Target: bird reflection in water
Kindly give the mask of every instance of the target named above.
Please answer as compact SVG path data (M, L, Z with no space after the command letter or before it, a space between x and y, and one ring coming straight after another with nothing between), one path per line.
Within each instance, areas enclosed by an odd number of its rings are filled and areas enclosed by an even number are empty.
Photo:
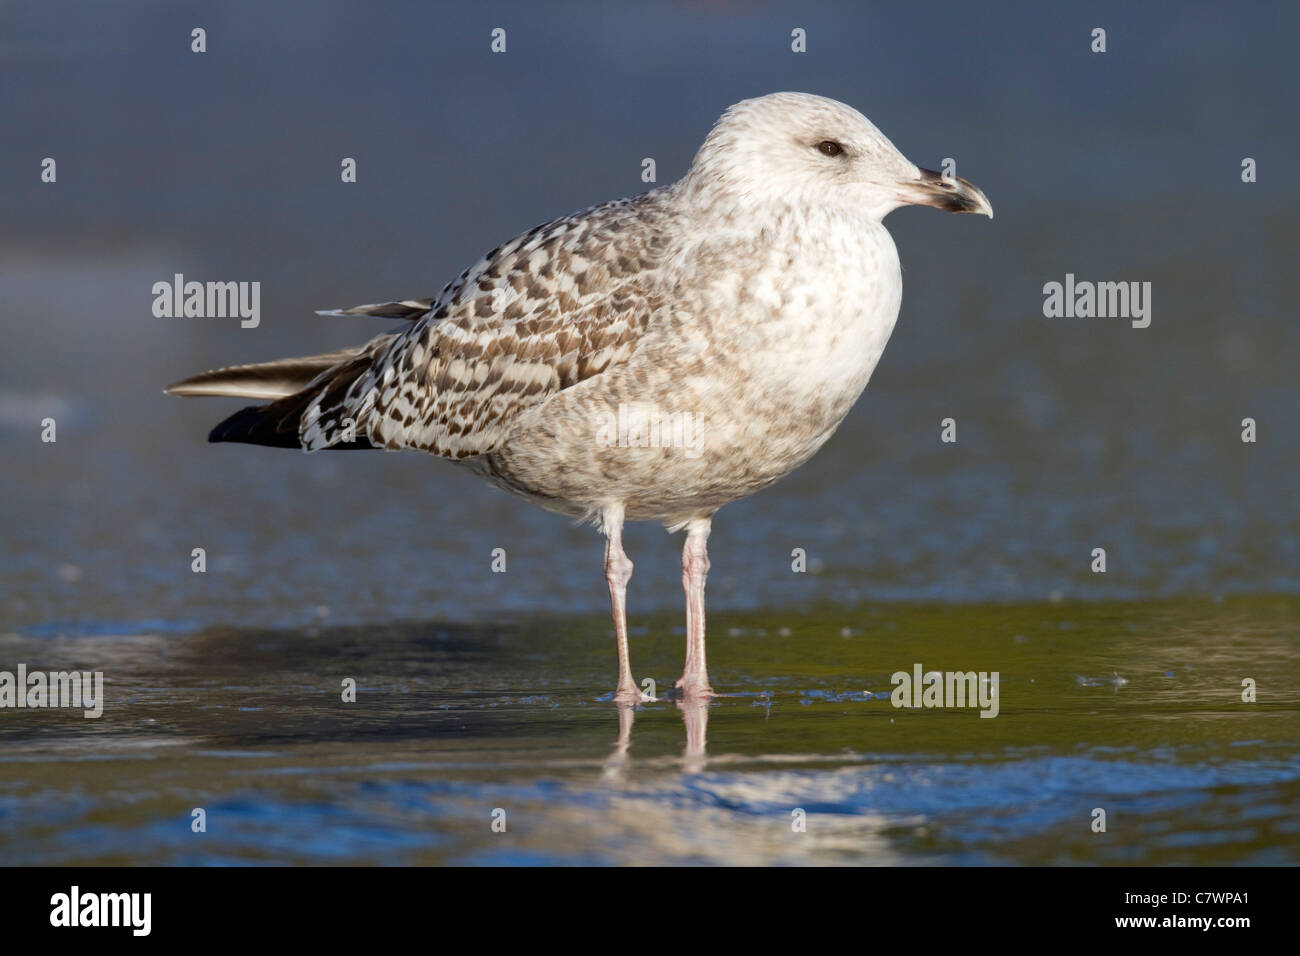
M707 762L706 750L708 715L710 704L708 700L686 696L673 701L683 718L686 734L681 766L684 773L698 773L703 771ZM618 717L618 735L611 753L603 765L602 779L611 783L624 781L630 762L629 757L632 729L635 720L636 704L616 702Z

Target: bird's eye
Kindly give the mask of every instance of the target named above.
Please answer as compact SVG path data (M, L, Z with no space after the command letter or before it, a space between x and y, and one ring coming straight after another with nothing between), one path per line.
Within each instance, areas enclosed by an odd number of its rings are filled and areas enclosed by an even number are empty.
M833 157L840 155L843 151L843 147L837 142L830 140L825 140L817 144L817 148L822 154Z

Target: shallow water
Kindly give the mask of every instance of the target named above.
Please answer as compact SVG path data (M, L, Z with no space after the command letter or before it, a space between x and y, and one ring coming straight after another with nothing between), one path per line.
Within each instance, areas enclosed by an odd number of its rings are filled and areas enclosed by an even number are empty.
M794 613L716 615L710 642L713 683L724 696L705 708L664 700L629 711L608 701L614 653L603 619L560 617L467 626L430 622L375 627L7 637L0 645L4 658L48 669L76 666L104 670L108 689L104 716L90 721L71 711L10 711L0 730L0 860L10 863L980 863L1300 863L1300 677L1296 598L1097 604L1052 603L971 608L898 605ZM928 669L1000 672L999 714L991 720L970 709L899 709L892 706L890 674L918 663ZM671 616L655 616L632 637L637 674L669 687L684 639ZM356 703L342 703L339 682L350 675L359 684ZM1258 703L1241 702L1241 681L1258 679ZM207 811L207 833L189 829L195 806ZM1097 806L1108 814L1105 834L1090 829ZM490 828L496 810L505 811L505 833ZM806 831L793 831L794 810L806 813Z
M212 48L192 56L186 31L145 4L0 4L0 166L7 170L0 268L0 667L103 669L110 698L103 718L0 708L0 862L1297 862L1300 647L1300 392L1294 223L1300 180L1284 170L1300 149L1294 45L1300 5L1272 5L1243 16L1221 5L1017 5L838 3L784 5L530 3L505 12L511 52L490 56L483 13L466 5L230 2L204 12ZM938 168L948 156L991 197L995 221L906 208L888 217L905 273L900 321L865 396L814 460L769 490L720 511L710 541L710 667L721 698L705 711L652 702L630 716L609 702L614 661L598 537L418 454L313 455L204 443L209 428L241 403L163 397L162 385L209 367L331 350L392 329L391 322L317 317L312 310L432 293L500 241L560 214L644 190L642 158L656 158L659 185L681 176L710 123L727 104L781 88L823 93L860 107L914 162ZM679 542L640 524L627 529L634 672L666 688L682 667ZM914 666L1001 673L1000 714L892 708L889 676ZM196 280L261 282L262 323L153 317L151 286L180 272ZM1065 277L1153 283L1152 323L1044 318L1042 286ZM1093 56L1087 38L1096 22L1110 30L1112 52ZM359 157L359 181L339 182L340 157ZM43 156L58 157L57 185L36 175ZM1242 156L1259 159L1259 182L1240 181ZM794 25L808 29L808 54L789 51ZM192 808L208 809L208 833L189 832ZM361 684L356 704L338 699L346 676ZM1090 831L1092 808L1108 810L1107 833ZM1258 703L1240 702L1244 677L1258 681ZM946 416L957 418L957 443L939 442ZM1258 422L1258 442L1241 442L1242 418ZM57 420L57 443L40 441L44 418Z

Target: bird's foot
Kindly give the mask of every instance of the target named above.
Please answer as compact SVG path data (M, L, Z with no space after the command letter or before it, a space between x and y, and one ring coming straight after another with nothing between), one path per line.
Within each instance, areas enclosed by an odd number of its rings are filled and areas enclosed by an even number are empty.
M635 705L643 703L649 699L635 684L625 683L620 683L613 696L614 702L625 705Z
M706 701L716 696L710 685L706 675L689 675L685 674L673 684L681 699L692 701Z

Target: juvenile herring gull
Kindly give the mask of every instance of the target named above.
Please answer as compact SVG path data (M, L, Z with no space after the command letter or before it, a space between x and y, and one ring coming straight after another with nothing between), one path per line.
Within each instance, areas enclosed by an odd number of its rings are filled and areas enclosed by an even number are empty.
M493 250L432 298L390 301L327 313L410 319L405 329L338 352L210 371L168 387L170 394L237 396L271 401L241 410L215 427L208 439L314 450L346 448L417 449L462 463L486 479L556 512L592 521L602 531L618 658L617 701L641 700L629 663L624 595L634 567L620 544L624 521L654 520L686 533L682 560L687 619L685 668L676 684L684 697L707 698L704 595L711 517L722 505L763 489L802 464L831 436L863 390L886 345L899 311L902 283L896 248L881 220L906 203L993 216L985 195L968 181L915 167L867 118L841 102L787 91L737 103L716 122L681 181L537 226Z

